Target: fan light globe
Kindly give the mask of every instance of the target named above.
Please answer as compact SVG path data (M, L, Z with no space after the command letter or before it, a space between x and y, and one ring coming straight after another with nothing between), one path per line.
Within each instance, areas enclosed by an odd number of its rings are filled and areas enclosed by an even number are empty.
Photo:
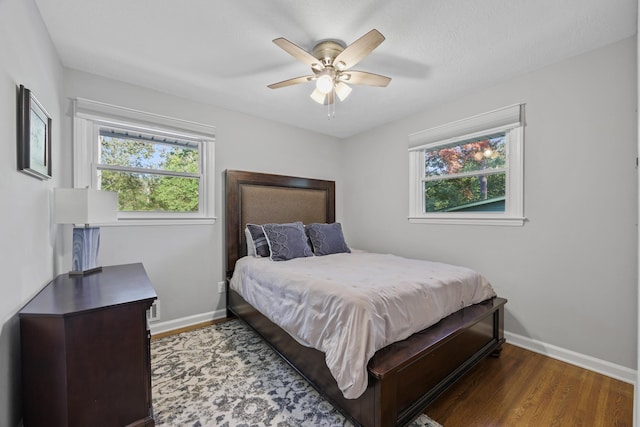
M336 85L335 90L336 90L336 94L340 100L341 101L343 101L348 97L352 90L349 86L342 82L338 82Z
M322 93L319 90L315 89L310 96L314 101L320 104L324 104L326 96L326 94Z
M324 94L326 94L330 92L333 88L333 79L328 75L326 74L319 76L316 82L316 86L317 90Z

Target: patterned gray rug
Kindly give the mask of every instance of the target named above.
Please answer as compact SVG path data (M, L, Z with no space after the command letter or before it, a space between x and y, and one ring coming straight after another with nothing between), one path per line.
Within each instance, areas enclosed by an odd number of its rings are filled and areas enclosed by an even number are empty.
M344 417L262 341L254 331L237 319L207 327L152 341L151 348L152 382L152 394L157 426L198 426L249 427L267 426L286 427L313 426L353 426ZM437 423L423 415L410 425L416 427L442 427Z

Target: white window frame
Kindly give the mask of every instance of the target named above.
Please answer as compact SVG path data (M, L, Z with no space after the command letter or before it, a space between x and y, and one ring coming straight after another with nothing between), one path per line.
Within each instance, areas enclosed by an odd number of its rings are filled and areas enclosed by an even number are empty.
M426 130L409 135L409 214L408 218L410 223L522 226L526 220L524 216L524 160L523 156L524 134L524 104L517 104ZM506 183L505 206L504 212L425 212L424 182L425 174L425 166L424 151L440 147L449 146L455 143L490 135L505 132L507 164L505 174Z
M141 132L168 136L197 143L200 151L200 179L199 212L131 212L119 211L117 225L165 225L188 224L214 224L216 219L214 214L215 186L215 127L198 123L154 114L90 100L79 98L73 101L73 153L74 159L73 188L98 188L98 174L99 134L101 128L108 127L136 130ZM112 224L101 224L107 226Z

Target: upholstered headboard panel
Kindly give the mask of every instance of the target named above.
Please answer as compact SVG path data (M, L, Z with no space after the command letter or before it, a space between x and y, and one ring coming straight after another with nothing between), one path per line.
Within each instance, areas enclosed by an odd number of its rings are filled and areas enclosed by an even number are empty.
M226 170L226 238L227 276L232 275L236 260L246 255L246 244L244 232L246 224L284 223L298 221L305 223L330 223L335 221L335 182L331 181L231 170Z

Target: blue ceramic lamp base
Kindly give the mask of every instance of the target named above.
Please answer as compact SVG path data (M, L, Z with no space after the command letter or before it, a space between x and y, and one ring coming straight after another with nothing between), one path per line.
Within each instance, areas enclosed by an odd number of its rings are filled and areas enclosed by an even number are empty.
M101 271L102 267L97 265L97 260L100 241L100 227L74 227L73 232L72 267L69 275L85 275Z

